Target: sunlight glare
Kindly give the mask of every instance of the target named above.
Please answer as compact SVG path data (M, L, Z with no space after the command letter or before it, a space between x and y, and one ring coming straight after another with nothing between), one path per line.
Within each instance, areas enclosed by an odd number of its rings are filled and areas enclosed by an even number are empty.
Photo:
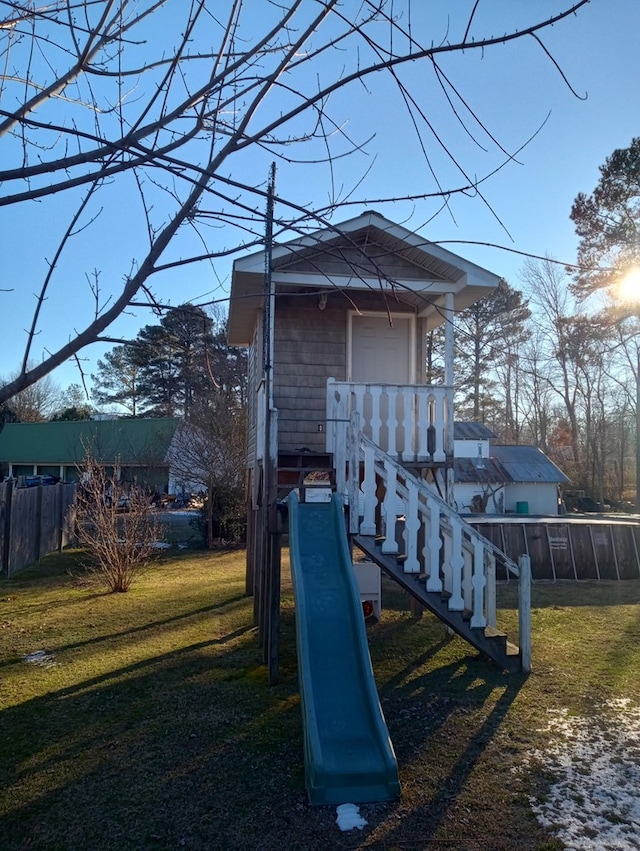
M628 303L640 303L640 267L634 266L627 271L617 283L617 291L619 300Z

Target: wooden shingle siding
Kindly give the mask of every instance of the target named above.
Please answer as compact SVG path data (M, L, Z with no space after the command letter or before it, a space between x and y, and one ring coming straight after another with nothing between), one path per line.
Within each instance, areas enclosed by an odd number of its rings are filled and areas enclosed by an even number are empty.
M292 451L304 447L317 451L325 451L325 433L318 431L318 424L325 425L326 398L326 382L329 377L344 378L346 369L346 316L344 304L321 311L317 308L317 296L307 305L301 304L301 299L283 297L278 300L275 333L274 400L278 413L280 451Z
M318 309L319 292L300 294L281 294L277 295L274 340L273 394L275 406L278 410L278 447L280 451L294 451L303 447L316 451L326 451L326 434L317 428L321 425L326 429L326 383L329 376L344 381L347 377L347 341L348 313L355 305L338 291L329 290L326 310ZM412 314L413 310L391 296L384 297L372 290L353 293L358 310ZM249 395L254 399L262 377L262 314L258 311L253 341L248 354ZM256 446L256 405L250 403L248 421L248 466L255 465ZM416 377L423 381L424 370L421 366L424 355L423 323L419 320L415 355L417 362Z

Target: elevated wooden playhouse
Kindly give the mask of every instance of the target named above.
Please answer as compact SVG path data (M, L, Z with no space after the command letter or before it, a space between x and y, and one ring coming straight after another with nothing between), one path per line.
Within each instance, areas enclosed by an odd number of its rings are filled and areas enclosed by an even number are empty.
M459 516L453 507L453 315L491 292L500 278L371 211L348 221L274 247L267 264L262 250L234 263L229 320L229 344L249 349L249 403L247 584L255 596L256 617L271 678L277 679L280 572L278 502L293 488L324 477L345 500L351 542L459 634L505 669L528 669L530 663L527 558L517 565ZM497 626L496 571L518 578L522 572L520 633L512 645ZM445 383L424 384L427 331L444 322L446 337Z

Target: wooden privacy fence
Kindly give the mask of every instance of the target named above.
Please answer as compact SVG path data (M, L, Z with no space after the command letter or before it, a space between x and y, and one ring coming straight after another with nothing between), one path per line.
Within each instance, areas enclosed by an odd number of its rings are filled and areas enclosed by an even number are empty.
M3 576L9 577L51 552L60 550L73 539L73 506L75 499L75 484L40 485L35 487L19 488L12 481L0 483L0 571Z

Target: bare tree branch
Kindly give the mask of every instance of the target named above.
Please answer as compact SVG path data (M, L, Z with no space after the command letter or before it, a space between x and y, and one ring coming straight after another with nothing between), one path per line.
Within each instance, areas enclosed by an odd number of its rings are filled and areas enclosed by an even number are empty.
M0 1L0 142L3 146L0 206L11 210L10 225L19 244L31 227L31 214L45 210L48 218L40 272L28 263L14 289L36 293L32 316L24 324L26 336L20 373L0 389L1 404L98 340L132 304L163 305L150 286L162 273L202 261L213 262L260 243L264 187L255 176L274 155L296 172L300 194L277 199L282 234L330 223L339 208L404 200L423 205L426 222L449 206L455 194L477 196L493 209L482 185L520 153L502 144L442 66L445 56L467 64L474 54L526 38L537 40L565 86L575 94L558 61L542 43L541 36L548 27L566 25L589 0L562 5L556 13L538 20L534 7L523 12L528 21L496 35L481 32L476 1L433 33L407 0L368 0L356 8L331 0L313 4L297 0L281 5L262 0L192 0L56 0L50 3ZM128 272L114 274L119 246L114 242L110 268L101 271L99 292L92 292L94 312L73 318L77 328L69 340L47 329L47 306L68 296L69 276L109 227L122 230L126 218L136 252L122 257ZM348 104L361 97L386 98L404 110L404 133L411 138L422 179L387 196L374 184L387 154L370 126L353 118ZM304 186L310 169L324 170L328 195L319 202L304 196ZM434 91L457 130L452 133L433 106ZM454 134L473 141L477 154L471 160ZM34 366L35 341L42 342L43 359Z

